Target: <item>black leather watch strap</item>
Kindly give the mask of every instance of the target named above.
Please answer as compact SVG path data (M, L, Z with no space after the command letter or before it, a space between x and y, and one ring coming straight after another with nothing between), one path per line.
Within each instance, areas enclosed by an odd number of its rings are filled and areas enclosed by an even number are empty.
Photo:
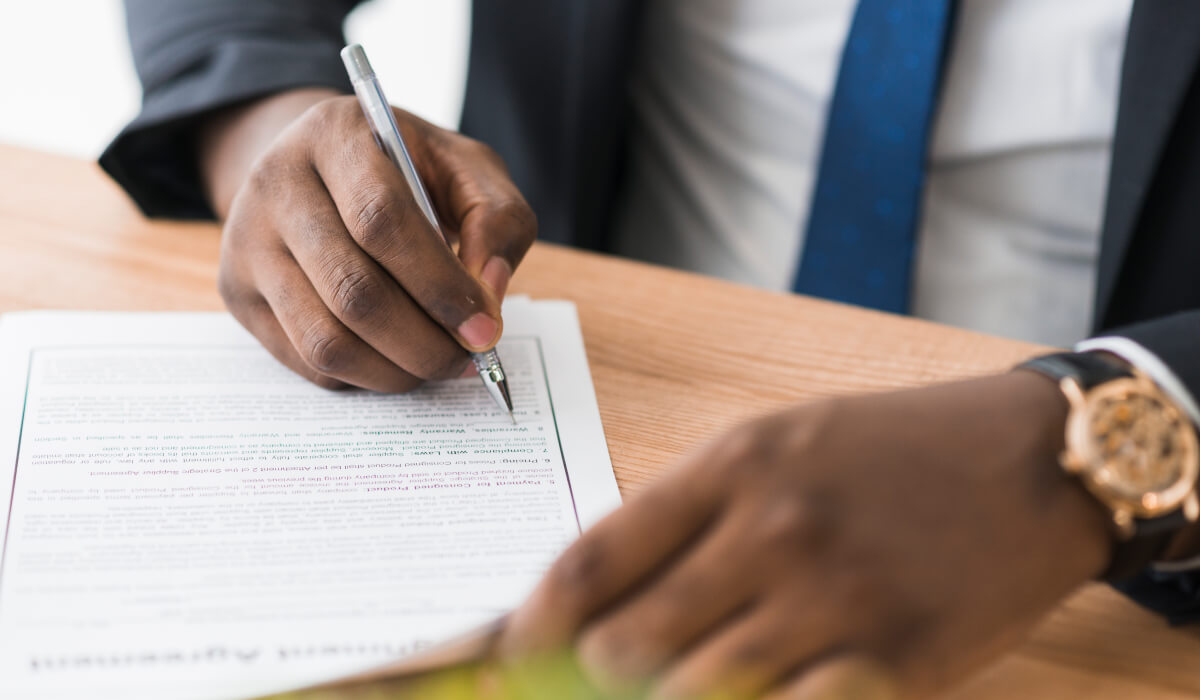
M1154 562L1162 559L1163 555L1179 531L1188 525L1188 521L1181 509L1170 514L1157 518L1136 520L1136 533L1131 539L1118 542L1114 545L1108 567L1099 577L1103 580L1113 582L1124 580L1140 573Z
M1078 381L1082 388L1087 390L1113 380L1133 376L1128 368L1097 353L1075 353L1063 352L1037 357L1022 363L1019 368L1034 370L1051 378L1056 382L1065 377L1069 377Z
M1118 581L1135 575L1160 558L1170 544L1175 534L1188 523L1181 510L1158 518L1135 520L1135 534L1129 540L1115 542L1108 568L1101 576L1103 580ZM1110 381L1133 376L1129 368L1116 361L1098 353L1079 353L1063 352L1035 358L1018 365L1018 369L1028 369L1044 375L1056 382L1068 377L1076 380L1085 391Z

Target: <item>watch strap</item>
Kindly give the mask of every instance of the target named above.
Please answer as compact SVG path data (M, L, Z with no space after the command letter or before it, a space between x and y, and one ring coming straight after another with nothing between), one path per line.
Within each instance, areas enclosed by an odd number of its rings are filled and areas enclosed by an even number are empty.
M1132 372L1126 367L1098 353L1079 353L1063 352L1033 358L1017 366L1018 368L1029 369L1045 375L1057 382L1063 378L1075 379L1085 391L1113 380L1133 376Z
M1181 509L1160 517L1151 519L1141 519L1137 521L1135 535L1128 540L1115 543L1108 566L1100 577L1104 581L1115 582L1127 579L1139 573L1156 561L1160 560L1178 532L1188 525L1188 520Z

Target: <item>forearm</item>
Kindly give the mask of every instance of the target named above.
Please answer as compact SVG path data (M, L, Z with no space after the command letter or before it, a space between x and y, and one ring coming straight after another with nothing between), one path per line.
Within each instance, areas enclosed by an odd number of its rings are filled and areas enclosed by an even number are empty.
M282 131L312 106L326 99L340 95L338 91L326 88L303 88L284 92L223 110L210 117L199 132L196 145L198 162L208 201L219 219L226 218L235 195L243 183L253 164Z

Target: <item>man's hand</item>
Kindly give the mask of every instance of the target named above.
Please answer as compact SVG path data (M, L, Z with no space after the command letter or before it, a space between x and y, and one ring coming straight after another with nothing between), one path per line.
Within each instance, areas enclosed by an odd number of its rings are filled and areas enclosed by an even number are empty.
M1029 372L1016 373L916 390L813 403L751 423L723 437L588 532L563 555L524 606L514 614L499 647L504 657L534 656L574 644L585 671L598 683L611 688L652 679L658 697L700 697L716 691L737 697L776 693L783 697L921 697L945 687L1016 642L1042 614L1105 566L1111 542L1105 514L1086 492L1056 466L1067 408L1053 383Z
M449 237L458 243L457 256L421 214L401 173L379 149L356 100L319 90L301 90L254 103L212 120L200 142L201 162L214 207L225 221L219 280L220 291L231 313L284 364L320 385L332 388L350 385L386 392L404 392L427 380L456 377L466 369L469 351L493 347L501 332L500 304L511 276L536 236L536 219L496 154L484 145L395 109L395 115Z

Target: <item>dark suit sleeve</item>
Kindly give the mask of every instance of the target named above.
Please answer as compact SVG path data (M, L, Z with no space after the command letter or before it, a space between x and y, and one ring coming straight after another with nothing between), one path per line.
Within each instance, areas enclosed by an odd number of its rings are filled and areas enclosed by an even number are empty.
M1119 336L1129 338L1154 354L1167 365L1182 382L1193 398L1200 398L1200 333L1200 311L1185 311L1148 321L1104 331L1102 336Z
M1200 311L1187 311L1151 321L1108 331L1102 335L1129 338L1154 354L1167 365L1183 384L1192 397L1200 397L1200 364L1197 360L1200 343ZM1146 571L1128 580L1115 584L1117 588L1140 604L1167 617L1172 624L1200 624L1200 569L1179 573L1165 573Z
M134 63L144 91L141 113L117 137L101 156L100 165L127 191L146 215L179 218L209 218L213 215L201 188L193 144L198 118L215 109L282 90L299 87L329 87L349 92L350 87L338 53L344 44L342 25L346 14L357 4L356 0L125 0L126 17Z

